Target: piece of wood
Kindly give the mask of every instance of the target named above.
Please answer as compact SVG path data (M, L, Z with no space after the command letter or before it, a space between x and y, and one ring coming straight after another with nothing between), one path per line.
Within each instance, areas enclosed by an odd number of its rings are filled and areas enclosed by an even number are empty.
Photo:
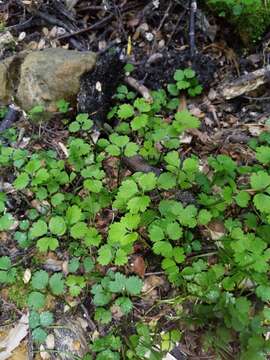
M137 91L137 92L143 96L146 101L152 103L153 101L153 99L149 89L144 86L144 85L139 83L136 79L130 76L126 76L124 79L125 83L126 83L131 87Z
M270 80L270 65L239 77L235 80L221 84L219 88L218 87L218 92L221 96L227 100L229 100L250 92L256 89L260 86L269 82Z
M125 165L133 172L141 172L146 173L153 172L158 176L160 175L162 171L159 168L149 165L143 157L139 155L134 155L136 156L128 157L123 157L122 159Z

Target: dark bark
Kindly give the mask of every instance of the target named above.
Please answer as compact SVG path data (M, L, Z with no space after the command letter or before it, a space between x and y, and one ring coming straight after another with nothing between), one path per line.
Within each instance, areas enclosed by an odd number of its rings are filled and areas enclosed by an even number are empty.
M18 119L20 115L20 111L15 108L12 106L10 106L6 115L2 121L0 123L0 132L2 132L6 130L12 126L14 122L16 122Z

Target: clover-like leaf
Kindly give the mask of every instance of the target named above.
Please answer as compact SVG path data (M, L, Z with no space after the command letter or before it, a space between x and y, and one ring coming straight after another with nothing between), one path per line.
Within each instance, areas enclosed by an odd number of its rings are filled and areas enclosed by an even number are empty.
M47 272L43 270L38 270L40 271L35 272L33 276L32 277L31 284L34 289L41 290L45 289L47 285L49 280L49 276Z
M28 297L28 303L29 307L35 309L33 310L37 310L43 308L45 305L45 297L42 293L34 291L35 292L31 292Z
M40 327L35 328L32 332L32 337L35 342L39 343L43 343L45 342L48 335L46 331L42 328Z
M21 190L27 187L28 183L30 182L30 178L28 174L24 172L20 174L13 183L13 184L16 190Z
M33 223L31 229L30 227L30 232L29 234L31 238L35 238L40 237L46 234L48 229L46 222L43 220L38 220L38 221Z
M55 216L51 218L49 222L49 228L52 234L61 236L65 234L66 230L66 225L65 220L63 217L59 216Z
M128 294L133 295L139 295L141 292L143 286L143 282L139 277L135 276L130 276L130 277L126 279L125 284L126 290Z
M40 322L41 326L47 327L48 326L52 325L54 321L54 318L52 313L48 311L47 311L40 313Z
M37 241L37 246L40 252L46 252L49 250L54 251L59 245L59 243L57 239L52 237L43 237Z
M60 273L56 273L52 275L49 280L49 285L51 290L54 295L60 295L64 293L64 282L63 275Z
M129 104L122 104L122 106L121 104L117 113L120 119L126 119L133 116L134 112L134 111L133 107Z

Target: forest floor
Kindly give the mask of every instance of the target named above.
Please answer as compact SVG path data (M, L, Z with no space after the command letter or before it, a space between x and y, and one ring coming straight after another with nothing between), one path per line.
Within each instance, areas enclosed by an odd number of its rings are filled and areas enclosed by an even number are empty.
M249 83L257 82L246 75L268 67L268 44L266 38L247 50L230 26L204 9L198 9L194 53L190 46L190 12L185 2L173 0L167 1L74 1L9 0L0 2L0 60L25 50L40 50L59 47L81 51L91 50L99 54L95 72L90 74L91 84L104 87L115 96L105 96L103 111L77 117L83 107L78 97L78 109L64 101L59 103L59 111L47 121L42 121L43 109L20 113L20 120L0 135L0 359L93 359L163 359L168 351L174 359L267 359L270 289L267 283L269 268L268 241L270 207L268 166L270 158L267 151L269 143L270 91L266 71L260 87L255 85L252 91L240 91ZM222 90L234 87L236 79L240 79L237 96L227 99ZM7 112L4 106L0 111L0 127L5 120ZM127 77L137 80L135 86L128 85ZM93 127L99 139L97 143L89 129ZM136 156L138 152L144 159L142 165ZM117 63L111 53L116 48ZM117 81L108 83L113 76ZM129 159L135 156L135 164Z

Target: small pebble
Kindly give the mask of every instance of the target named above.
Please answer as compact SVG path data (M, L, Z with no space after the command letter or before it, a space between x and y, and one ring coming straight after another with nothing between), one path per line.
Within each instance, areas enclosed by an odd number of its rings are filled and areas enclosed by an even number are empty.
M208 99L212 101L216 99L217 97L217 93L214 89L210 89L209 93L208 94Z
M23 41L25 39L26 35L26 33L25 32L21 32L18 38L18 41Z
M145 35L146 40L149 40L147 41L152 42L154 38L154 35L152 33L148 32L146 32Z
M165 45L165 40L163 39L158 42L158 46L159 48L163 48Z
M23 276L23 280L24 284L28 284L31 278L31 271L30 269L26 269Z
M49 334L46 339L46 345L47 349L52 350L55 348L55 338L53 334Z
M45 349L44 345L40 345L40 356L43 360L47 360L51 358L49 353L45 351Z
M95 86L97 91L100 92L102 91L102 84L98 81L97 83L96 81L96 86Z

